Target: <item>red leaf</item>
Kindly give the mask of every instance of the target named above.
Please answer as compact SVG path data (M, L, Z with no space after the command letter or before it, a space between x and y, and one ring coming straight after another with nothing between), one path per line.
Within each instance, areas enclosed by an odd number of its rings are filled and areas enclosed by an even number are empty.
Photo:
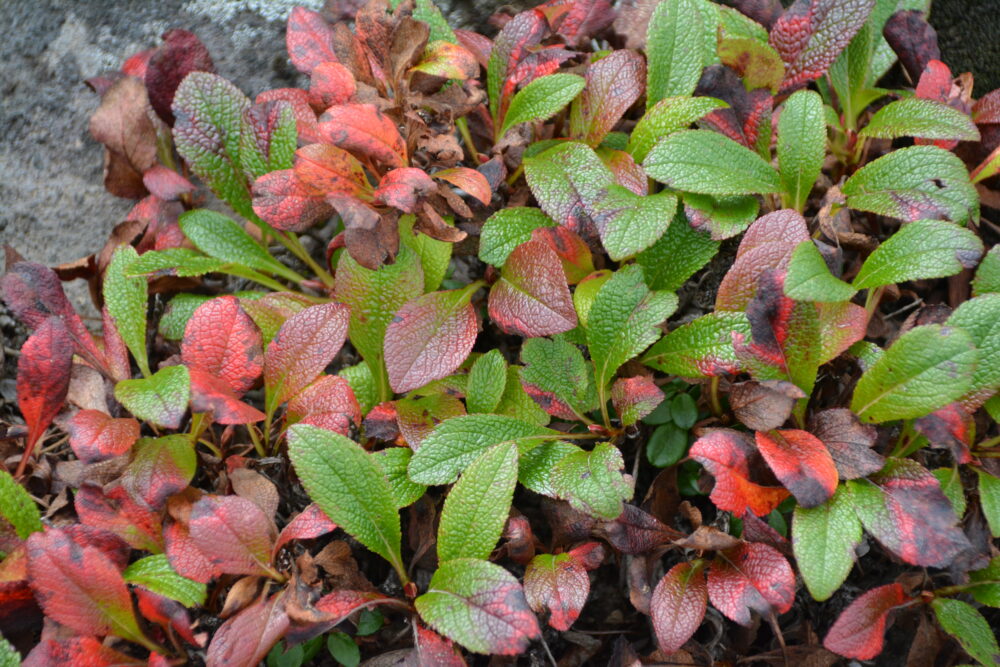
M293 540L312 539L333 531L338 528L315 503L309 505L285 526L280 533L273 549L273 554L277 554L281 548Z
M691 637L701 624L707 608L707 600L708 592L703 567L703 561L699 560L693 563L683 562L676 565L661 579L653 592L650 607L652 622L660 650L668 654L679 650Z
M714 606L727 617L743 626L749 626L752 620L751 613L755 611L763 615L785 613L791 608L795 594L795 576L786 558L772 547L759 543L744 543L730 550L718 553L710 565L708 575L708 594Z
M338 62L324 62L315 67L312 72L309 91L309 104L319 112L332 106L349 102L356 92L356 82L350 71Z
M839 302L835 303L815 303L820 330L820 354L819 363L825 363L839 356L846 351L855 343L863 339L868 325L868 315L862 306L848 302Z
M141 440L133 448L132 459L121 478L121 483L134 495L141 498L152 507L159 509L163 507L169 497L187 487L195 472L196 460L189 438L184 433L159 438Z
M143 183L152 195L166 201L173 201L179 199L181 195L192 193L195 188L190 181L175 171L161 165L157 165L143 173Z
M565 14L560 16L557 23L552 23L558 34L564 37L569 44L580 44L592 37L611 24L615 17L615 11L608 0L554 0L544 4L548 7L565 6L569 9ZM550 15L550 22L554 19Z
M270 566L275 530L272 522L256 504L249 500L238 496L205 496L192 506L188 529L193 543L219 571L229 574L244 574L262 576L269 576L273 571Z
M471 30L459 29L455 29L454 32L459 44L470 52L474 54L480 66L484 68L488 67L489 56L493 45L492 40L485 36Z
M290 621L285 609L285 593L279 593L267 599L263 597L252 605L242 610L222 624L215 633L207 650L206 659L206 667L249 667L261 662L273 646L289 629Z
M367 608L376 604L396 603L396 600L377 592L350 590L336 590L319 599L315 604L315 608L328 616L330 621L334 621L331 626L341 621L351 614L363 608Z
M956 462L960 464L967 464L972 462L973 458L969 449L975 432L975 425L972 415L967 412L960 403L951 403L924 417L919 418L914 421L914 426L917 432L925 436L933 448L949 449Z
M221 296L206 302L197 307L187 323L181 347L182 361L191 369L198 369L221 379L238 397L249 390L260 376L263 368L263 358L261 333L257 326L241 307L237 298L233 296Z
M531 240L543 243L556 253L561 262L568 283L572 285L578 283L594 272L594 268L591 250L586 243L578 234L567 227L561 225L554 227L539 227L532 231Z
M599 150L599 155L607 167L612 171L616 183L641 196L649 195L649 180L641 166L637 164L630 154L622 150L611 150L603 148Z
M778 52L787 66L781 89L785 91L798 87L823 75L866 21L874 6L874 0L798 0L774 23L770 33L770 43Z
M93 547L105 555L118 570L124 570L130 559L132 548L118 536L108 531L96 528L79 523L65 525L61 530L67 538L81 547Z
M567 553L555 555L547 554L537 555L527 566L524 577L524 593L529 605L537 614L550 610L549 625L559 631L567 631L579 616L589 594L590 582L587 572L580 564Z
M18 405L29 430L24 453L18 474L20 475L36 443L62 408L69 388L73 351L73 341L62 320L57 317L50 317L42 323L23 345L19 356L16 386Z
M332 207L327 203L322 195L317 194L303 183L293 169L274 171L257 178L252 187L252 204L254 212L263 220L279 230L301 232L315 224L330 217L333 213Z
M435 172L431 177L446 181L475 198L485 205L489 205L492 199L492 190L488 181L484 175L476 170L464 167L456 167Z
M364 435L384 442L394 442L400 435L396 405L396 401L386 401L375 406L368 412L363 421Z
M504 332L517 334L527 338L551 335L571 330L577 325L577 316L563 271L558 256L547 245L538 241L530 240L521 244L511 253L503 267L501 278L490 290L488 308L490 316Z
M872 449L876 441L877 433L874 426L860 423L856 415L845 407L825 410L815 413L810 420L809 429L829 450L837 469L839 477L843 479L853 479L863 477L879 471L883 466L886 460Z
M615 381L611 390L611 395L614 408L621 420L623 425L629 426L651 413L664 399L664 394L650 376L636 376L629 378L621 378Z
M97 463L123 454L129 451L140 435L140 423L133 418L112 418L106 414L97 410L81 410L68 423L69 439L70 445L77 457L84 463Z
M286 33L286 43L289 57L296 69L307 75L324 62L339 62L333 48L333 30L318 12L296 5L289 14Z
M404 393L451 374L468 356L475 342L478 328L478 321L469 290L435 291L410 301L397 311L387 328L384 346L384 356L391 388L397 393Z
M422 667L465 667L467 662L458 654L452 642L442 637L433 631L422 626L418 625L416 647L418 664Z
M345 104L330 107L320 118L319 129L325 141L351 152L391 167L401 167L406 165L407 161L406 145L394 122L372 104Z
M443 393L436 393L418 398L405 398L395 401L396 419L400 434L407 445L414 451L418 450L423 441L439 423L447 419L466 414L465 404L456 396ZM374 433L366 428L366 436ZM366 421L366 425L371 425L371 421Z
M186 30L174 28L163 34L164 43L151 54L145 73L145 82L150 104L156 113L169 125L173 125L174 117L171 108L175 93L181 82L189 73L196 71L215 72L214 64L208 50L196 35Z
M949 102L953 82L950 68L944 63L936 59L928 61L921 74L914 93L918 98L934 100L945 103Z
M112 634L133 639L138 633L130 596L119 567L97 546L81 545L62 529L49 528L45 532L33 533L27 540L29 577L36 599L48 617L82 634L101 636Z
M122 667L126 665L139 665L143 663L120 653L91 637L82 636L63 639L44 639L31 650L22 663L22 667L51 667L59 665L73 665L79 667Z
M903 67L912 80L918 80L921 74L931 60L940 60L941 56L936 31L927 21L923 13L916 10L898 11L889 18L884 27L883 33L888 43L896 53Z
M189 368L191 396L190 401L192 412L201 413L211 413L213 420L218 423L232 425L256 423L265 419L266 415L250 405L241 401L225 381L199 368Z
M728 429L711 429L691 446L689 455L703 465L715 478L715 485L709 498L721 510L733 512L737 517L743 516L748 509L758 516L766 515L776 508L790 493L782 487L763 487L750 480L750 458L755 452L748 435Z
M191 536L186 526L175 522L167 525L164 531L165 551L172 567L178 574L201 583L207 583L213 578L223 574L197 546Z
M282 325L277 334L268 346L265 357L264 374L270 409L292 397L312 382L338 354L346 338L349 315L349 307L335 302L308 307L292 316Z
M134 590L136 595L138 610L143 617L165 629L172 628L177 635L190 644L201 647L201 643L194 636L187 610L178 602L137 586Z
M341 217L345 227L344 238L347 249L353 259L365 268L376 270L384 263L390 261L395 257L399 247L398 212L391 210L384 214L353 197L341 196L329 196L328 201Z
M1000 123L1000 88L986 94L975 102L972 109L973 120L978 124L993 124Z
M102 309L102 319L104 351L105 360L113 380L117 382L131 378L131 369L129 353L126 345L114 321L105 305Z
M300 140L308 144L322 142L318 129L318 123L316 115L309 104L308 92L298 88L282 88L262 92L255 99L255 105L264 104L268 102L283 100L291 104L296 121L298 135Z
M578 111L571 120L571 125L575 126L575 136L589 145L596 147L618 123L626 112L645 91L646 67L644 58L634 51L626 50L616 50L589 66L585 75L586 85L579 101Z
M525 57L529 55L531 49L540 43L549 32L547 23L542 13L537 9L519 13L506 23L495 39L489 60L499 62L503 68L497 84L503 86L504 82L513 83L511 75ZM504 117L510 94L514 91L512 86L504 91L503 99L500 99L501 89L492 89L488 91L491 109L495 123Z
M424 198L435 191L436 187L432 179L421 169L410 167L391 169L382 179L374 193L375 201L398 209L406 213L416 213L418 203Z
M813 435L805 431L792 429L790 430L773 430L766 433L760 431L756 432L756 443L763 457L782 484L792 492L801 507L808 508L815 507L823 503L832 496L836 489L838 481L838 474L831 455L822 442Z
M902 586L898 582L875 588L865 593L852 602L841 614L828 633L823 643L824 648L845 657L861 660L870 660L880 654L882 650L888 614L895 607L904 603L907 599Z
M74 506L81 523L114 533L135 549L159 553L163 550L162 528L159 515L152 510L145 502L132 497L127 490L120 485L113 486L106 492L99 486L92 484L85 484L78 489L74 501Z
M351 422L360 426L362 419L361 408L350 385L343 377L326 375L321 377L300 392L289 401L287 409L288 417L345 435L349 434Z

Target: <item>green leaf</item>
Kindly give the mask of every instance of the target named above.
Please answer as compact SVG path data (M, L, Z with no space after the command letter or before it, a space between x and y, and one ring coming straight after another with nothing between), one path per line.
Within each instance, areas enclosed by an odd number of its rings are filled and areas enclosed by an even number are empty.
M372 551L386 559L404 579L405 569L400 552L401 536L399 517L391 486L381 468L360 445L339 434L309 425L297 424L288 429L288 453L296 472L309 495L331 520Z
M693 427L697 420L698 416L697 406L694 399L688 393L678 393L671 401L671 418L674 424L683 429L689 429Z
M203 252L226 262L245 266L258 271L276 274L294 281L300 277L275 259L252 237L232 219L220 213L206 209L196 209L182 214L179 219L179 224L184 234Z
M1000 479L981 469L975 468L979 478L979 490L980 506L990 528L991 534L995 537L1000 537Z
M967 505L960 473L959 469L957 468L939 468L931 471L940 484L942 491L948 499L951 504L956 516L960 518L964 515Z
M556 464L570 454L585 451L577 446L561 440L546 442L537 446L521 456L519 464L519 482L528 489L536 493L554 498L559 498L553 485L552 476Z
M727 103L716 98L702 97L678 96L661 99L642 116L629 136L626 149L637 162L641 163L658 140L670 134L689 127L693 123L715 110L730 107Z
M656 144L650 151L643 164L645 170L648 175L674 189L702 194L716 195L761 194L782 191L782 183L778 173L756 153L721 134L710 130L683 130L670 135Z
M178 341L182 339L188 321L197 307L214 297L208 295L180 293L170 299L158 324L158 331L165 339Z
M242 169L250 180L254 180L270 172L280 170L293 168L294 160L298 137L296 119L291 103L283 103L280 109L277 121L264 136L267 140L260 143L253 122L244 114L241 119L239 156ZM266 146L267 154L261 152Z
M486 413L493 412L503 395L507 379L507 363L498 349L493 349L476 360L471 369L469 375L466 396L466 406L470 413Z
M854 390L851 407L862 421L875 422L921 417L959 398L969 390L978 358L971 336L963 330L939 325L917 326L906 332L861 376Z
M850 490L842 484L830 499L821 505L808 509L796 506L793 513L792 530L792 543L795 559L807 588L815 600L824 601L831 597L846 579L852 568L855 560L855 548L860 544L862 536L862 526L855 512Z
M521 358L525 365L520 371L520 381L528 385L550 403L550 409L567 417L578 419L597 406L597 395L590 366L576 346L566 341L541 338L533 338L525 341L521 349Z
M820 251L812 241L804 241L798 245L792 253L785 278L784 291L787 296L795 300L828 303L847 301L852 298L856 291L851 285L833 276Z
M951 152L935 146L913 146L893 151L867 164L852 175L841 188L849 207L907 221L926 219L946 219L962 223L970 218L975 222L979 217L979 202L978 195L961 160Z
M970 582L983 583L969 589L969 593L980 603L993 607L1000 607L1000 582L1000 567L1000 556L992 559L987 567L980 570L969 572Z
M493 412L500 415L506 415L537 426L545 426L550 422L550 416L527 393L522 385L520 374L521 366L508 366L507 371L507 377L504 392L499 403Z
M577 329L586 328L589 320L589 313L595 299L601 288L614 275L612 271L606 269L596 271L585 278L578 284L573 294L574 307L577 312L579 323ZM585 344L585 340L575 340L571 342Z
M442 563L459 558L475 558L488 559L501 536L508 517L518 473L518 448L514 442L505 442L489 448L467 467L447 496L441 514L437 540L438 560Z
M19 667L22 663L20 654L4 637L0 636L0 667Z
M672 422L667 422L657 427L653 432L646 443L646 457L650 464L659 468L675 465L686 455L689 444L688 429L681 428Z
M120 334L139 366L144 376L151 375L146 347L147 280L143 277L129 277L127 272L130 265L138 259L138 255L133 247L122 244L115 252L105 272L103 287L103 295L106 307Z
M783 202L785 206L802 211L821 170L826 151L827 138L822 99L815 91L801 90L792 94L785 102L779 117L777 151L779 170L783 187Z
M198 176L222 199L244 218L255 221L250 194L240 161L240 154L243 112L250 107L250 100L231 83L218 75L206 72L192 72L181 82L174 95L172 110L176 118L173 130L174 142L178 152Z
M943 629L957 639L965 651L982 665L996 665L1000 660L1000 647L988 621L971 605L960 600L945 598L935 598L930 602L936 618Z
M0 472L0 516L12 525L21 540L26 540L32 533L43 531L43 526L39 510L35 502L24 488L3 468Z
M142 498L153 507L160 507L171 495L186 488L194 477L197 467L197 454L188 434L174 434L155 438L142 438L132 446L132 459L120 478L121 484L129 493L138 498Z
M665 98L684 95L692 95L701 76L704 62L704 20L701 3L694 0L665 0L656 5L649 20L646 43L647 61L647 108Z
M163 367L147 378L120 381L116 385L114 391L115 398L136 417L162 427L174 429L179 428L190 398L190 379L187 367L182 365Z
M188 248L170 248L160 251L147 251L127 267L127 276L162 275L169 275L181 277L193 277L222 270L226 263L214 257L208 257L198 252Z
M157 554L142 558L130 564L123 572L123 577L127 583L142 586L153 592L176 601L188 608L204 605L207 593L207 584L197 582L180 575L172 567L166 555L162 554Z
M533 230L542 227L554 227L558 225L540 209L527 207L512 207L499 210L486 221L481 231L479 250L479 259L498 268L503 266L511 252L519 245L531 239Z
M498 137L502 138L510 128L521 123L546 120L552 117L572 101L583 89L585 82L584 78L574 74L556 73L534 79L515 94L508 108Z
M971 299L960 304L948 319L946 324L964 329L971 336L979 354L979 361L973 375L971 392L983 395L989 395L1000 389L1000 294L990 294Z
M430 27L428 42L441 40L453 43L458 43L455 34L440 10L431 0L416 0L412 15L414 19L427 23Z
M440 286L446 275L451 260L453 244L435 239L425 234L413 231L415 217L411 215L405 215L399 219L399 231L401 243L415 253L419 258L423 273L423 290L427 293L437 290ZM444 217L447 223L451 222L450 217Z
M413 482L409 479L407 471L409 463L412 457L412 450L407 447L391 447L372 453L372 459L381 469L390 485L393 500L397 508L401 509L410 506L423 495L426 490L425 486Z
M509 416L480 414L455 417L441 422L424 440L412 459L409 468L410 479L417 483L429 485L453 483L461 471L478 458L483 451L495 445L510 442L518 444L524 452L550 438L558 437L560 433Z
M361 408L362 414L367 414L379 401L378 388L370 368L366 362L358 364L341 369L337 374L346 379L350 385Z
M940 101L915 97L908 97L893 102L880 109L860 132L858 136L891 139L902 137L918 137L926 139L976 141L980 140L980 134L969 115Z
M631 478L623 475L624 461L620 450L607 443L600 443L591 451L577 451L564 456L553 468L551 476L552 487L558 497L568 501L573 508L592 516L608 520L617 518L623 510L623 502L633 498L633 483Z
M964 268L975 266L983 252L983 244L975 233L961 226L938 220L920 220L905 225L876 249L866 260L853 282L854 289L863 289L898 283L905 281L945 277L959 273Z
M620 185L610 184L605 195L593 208L603 246L613 261L621 261L648 248L667 231L677 209L677 196L671 193L661 192L653 195L641 196Z
M978 296L983 294L1000 292L1000 245L992 247L989 251L983 258L977 270L972 283L973 295Z
M829 78L837 95L837 100L844 117L845 127L855 128L860 114L873 100L870 96L872 91L869 85L875 81L870 76L871 72L870 68L876 44L875 36L881 37L881 30L873 27L871 19L853 38L848 46L842 51L828 71Z
M636 263L642 268L646 285L654 290L677 291L695 273L705 266L718 252L720 242L712 240L708 233L693 229L681 211L678 211L665 233L651 246L636 255Z
M432 577L428 590L414 601L421 618L437 631L475 653L516 655L527 649L529 639L537 637L540 633L537 621L526 600L520 583L502 567L488 561L469 558L462 558L443 563Z
M700 230L708 230L713 240L719 241L733 237L743 232L756 220L760 202L756 196L743 195L718 197L691 193L683 193L684 211L691 225Z
M360 663L361 657L360 650L353 638L342 632L332 632L327 635L326 645L328 652L338 663L344 667L357 667Z
M651 292L643 281L642 269L635 265L629 265L619 270L601 287L590 310L587 329L588 344L595 369L595 378L599 396L603 399L607 384L621 365L641 353L658 339L662 333L657 327L673 313L677 306L677 297L669 292Z

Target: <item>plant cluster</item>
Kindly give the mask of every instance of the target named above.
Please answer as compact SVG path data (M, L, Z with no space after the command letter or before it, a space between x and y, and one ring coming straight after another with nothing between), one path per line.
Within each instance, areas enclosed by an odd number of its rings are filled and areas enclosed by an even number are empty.
M207 47L183 29L90 83L103 99L89 130L105 146L107 190L139 201L98 254L55 270L24 260L9 246L1 296L31 334L18 353L17 391L24 424L3 426L0 480L0 628L27 653L24 665L297 665L331 658L342 664L462 665L475 654L520 655L567 664L705 664L741 656L776 664L820 664L879 656L889 621L905 618L925 655L944 651L996 665L1000 567L1000 249L979 205L1000 208L1000 90L974 98L971 75L952 76L917 0L736 1L734 8L702 0L553 0L519 14L498 14L495 38L449 27L430 0L372 1L348 23L299 7L288 18L287 53L309 86L261 92L253 101L216 72ZM88 278L104 326L93 336L63 293L60 280ZM569 631L580 618L610 634ZM18 664L12 645L0 641L4 664Z

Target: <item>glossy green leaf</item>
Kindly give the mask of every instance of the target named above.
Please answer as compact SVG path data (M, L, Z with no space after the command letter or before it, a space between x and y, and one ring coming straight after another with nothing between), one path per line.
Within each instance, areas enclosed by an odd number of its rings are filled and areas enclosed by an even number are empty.
M518 448L514 442L505 442L489 448L467 467L446 497L442 510L437 539L438 562L444 562L460 558L475 558L488 559L500 538L506 523L517 479Z
M969 115L940 101L915 97L908 97L893 102L880 109L860 132L858 136L891 139L902 137L918 137L926 139L976 141L980 140L980 134Z
M979 353L979 360L973 375L971 392L989 395L1000 389L1000 294L988 294L961 303L948 319L945 324L963 329L970 335Z
M182 214L179 219L181 230L200 250L211 256L227 262L248 267L255 270L279 275L295 281L297 276L274 258L252 237L232 219L220 213L206 209L196 209Z
M361 408L363 414L367 414L379 401L378 387L367 363L363 362L358 364L341 369L337 374L346 379L350 385Z
M178 602L186 607L194 607L204 605L207 593L207 584L197 582L180 575L172 567L166 555L156 554L134 561L124 570L123 577L127 583L142 586L153 592Z
M810 594L818 601L823 601L831 597L846 579L852 568L855 560L855 548L860 544L862 536L862 526L855 513L850 490L842 484L833 496L823 504L809 509L795 506L792 524L792 543L795 559Z
M0 667L20 667L22 663L20 652L7 640L0 635Z
M174 95L172 110L176 118L173 130L174 143L178 152L198 176L210 186L213 191L243 217L249 220L255 219L250 194L240 161L240 154L243 112L250 107L250 100L230 82L215 74L207 72L193 72L184 78Z
M401 539L400 523L392 488L381 468L360 445L339 434L309 425L297 424L288 429L288 454L298 476L309 495L331 520L368 548L384 558L401 574L405 571L400 551Z
M410 479L418 483L430 485L452 483L465 468L480 456L482 452L492 446L508 442L517 443L524 452L551 437L558 437L558 432L531 424L509 416L480 414L455 417L441 422L422 443L412 459L409 468Z
M466 405L469 413L488 413L493 411L499 403L503 395L507 379L507 363L498 349L493 349L476 360L470 370L466 395Z
M981 584L969 589L969 592L976 601L989 606L1000 608L1000 582L1000 567L1000 556L993 558L987 567L980 570L969 572L969 581Z
M39 510L35 502L24 488L5 469L0 471L0 516L12 525L21 540L25 540L31 533L42 531L43 527Z
M407 447L391 447L372 453L372 459L381 469L389 483L395 505L401 509L412 504L424 494L426 487L415 483L409 479L407 469L412 456L412 450Z
M650 464L659 468L675 465L686 455L689 445L689 430L680 427L671 421L657 427L650 436L646 444L646 457Z
M168 340L182 340L187 323L194 311L200 305L213 298L212 296L198 294L180 293L171 298L166 307L157 327L158 333Z
M742 37L749 38L766 43L769 36L766 28L756 21L750 18L735 8L723 5L718 6L719 14L719 28L722 36Z
M865 422L880 422L898 419L910 419L926 415L964 395L970 388L978 357L971 336L963 330L939 325L926 325L913 328L900 336L886 352L860 378L855 388L850 408Z
M621 514L624 502L633 497L633 483L631 478L623 475L624 461L620 450L607 443L600 443L590 451L582 450L568 454L556 463L551 474L552 487L557 496L567 501L577 510L602 519L613 520Z
M980 506L990 528L991 534L995 537L1000 537L1000 479L984 470L976 468L979 479L979 492Z
M801 90L792 94L785 102L779 118L778 127L777 155L783 190L783 202L785 206L802 211L821 170L826 153L827 138L822 99L815 91Z
M651 107L659 101L665 98L692 94L700 78L703 67L704 19L702 11L703 5L695 0L665 0L656 5L649 20L646 42L647 66L647 107Z
M521 349L521 358L525 365L520 371L520 381L529 386L538 399L548 402L549 412L566 418L577 419L597 406L597 396L590 365L576 346L565 341L542 338L533 338L525 341Z
M121 245L115 252L105 272L103 287L103 295L106 307L120 334L145 376L151 375L146 345L147 280L143 277L129 277L128 268L139 258L133 246Z
M485 223L481 232L479 248L479 259L497 267L502 267L510 253L519 245L531 239L533 230L542 227L554 227L558 225L540 209L526 207L511 207L495 212Z
M162 368L147 378L120 381L116 385L114 391L115 398L137 418L167 428L178 428L187 409L190 396L190 377L187 367L180 365Z
M361 655L359 647L353 638L349 635L343 632L332 632L327 635L326 644L327 650L336 661L340 665L344 667L357 667L361 661Z
M678 212L664 234L651 246L636 255L636 262L643 270L644 279L650 289L656 290L677 291L695 273L705 266L718 252L720 243L713 240L709 234L692 228L685 216Z
M936 146L913 146L893 151L865 165L851 176L841 188L849 207L907 221L926 219L946 219L958 222L979 219L979 202L978 195L961 160L952 153Z
M784 291L787 296L795 300L828 303L847 301L855 294L856 289L849 284L832 275L820 251L812 241L804 241L797 246L791 256L784 284Z
M687 128L693 123L715 110L730 106L725 102L715 98L703 97L677 96L658 100L639 120L629 136L626 149L638 163L642 162L656 142L668 135Z
M783 185L777 171L756 153L721 134L710 130L683 130L670 135L656 144L650 151L642 165L649 176L675 189L694 193L714 195L729 195L780 192Z
M956 638L966 652L981 664L988 666L1000 663L1000 648L991 626L978 610L967 603L960 600L947 598L935 598L930 603L938 622L944 630Z
M584 78L574 74L558 73L537 78L529 83L516 93L510 103L498 136L502 138L513 126L523 123L549 119L571 102L583 89L585 82Z
M977 270L972 283L973 295L978 296L983 294L1000 292L1000 244L990 249L983 258Z
M913 280L946 277L976 265L983 252L983 244L975 233L957 225L938 220L921 220L905 225L876 249L866 260L853 282L855 289L870 288Z
M708 377L736 371L739 367L732 341L732 333L737 332L750 339L750 325L745 313L738 311L717 311L700 317L673 330L653 346L641 360L644 364L668 374L691 378Z

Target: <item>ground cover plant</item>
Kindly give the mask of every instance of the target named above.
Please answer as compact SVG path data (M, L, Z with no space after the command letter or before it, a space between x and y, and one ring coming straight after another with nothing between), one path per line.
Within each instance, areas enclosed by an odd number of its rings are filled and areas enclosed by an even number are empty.
M287 54L307 85L247 95L215 71L208 46L180 28L90 83L102 100L89 129L105 148L107 190L138 202L98 253L68 265L45 268L7 246L2 300L31 333L16 352L19 419L0 426L0 600L2 664L251 665L672 664L835 664L849 659L907 665L998 664L1000 578L1000 253L992 213L1000 208L1000 91L980 91L941 62L925 5L907 0L798 0L786 9L776 2L554 0L523 12L494 15L495 37L450 28L429 0L388 4L375 0L347 21L300 7L288 17ZM62 280L88 280L102 330L93 335L62 291Z

